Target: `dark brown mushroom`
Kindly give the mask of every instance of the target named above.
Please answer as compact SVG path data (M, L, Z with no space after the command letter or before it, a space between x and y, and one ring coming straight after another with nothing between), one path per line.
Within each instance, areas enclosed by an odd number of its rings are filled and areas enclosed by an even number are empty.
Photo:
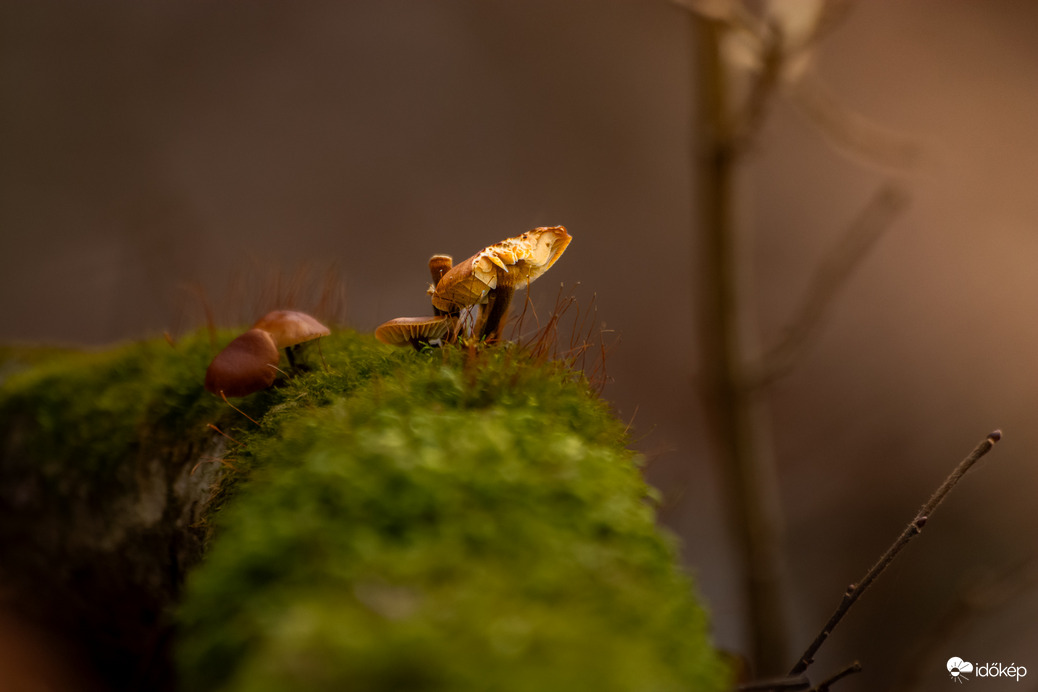
M268 332L258 329L250 329L230 342L212 361L206 371L205 388L211 393L228 397L243 397L271 386L277 374L276 368L279 361L279 352L274 339Z

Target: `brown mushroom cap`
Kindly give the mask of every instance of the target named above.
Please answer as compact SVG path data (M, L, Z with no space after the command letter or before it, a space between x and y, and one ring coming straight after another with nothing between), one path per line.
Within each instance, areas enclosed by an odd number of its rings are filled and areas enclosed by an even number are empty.
M434 287L447 272L452 268L453 260L452 256L444 254L436 254L431 257L429 261L429 269Z
M279 361L279 352L271 333L258 329L250 329L230 342L211 362L206 372L205 387L209 392L218 395L222 394L228 397L241 397L269 387L273 382L277 374L276 367Z
M535 228L521 235L519 239L524 240L529 247L530 256L518 262L518 280L512 283L518 287L520 283L526 283L531 282L545 273L561 256L572 240L572 237L564 226Z
M454 266L442 277L434 289L431 298L434 308L449 312L485 302L487 294L498 285L496 272L477 274L474 270L479 253Z
M518 289L524 287L545 273L559 259L573 238L563 226L536 228L488 247L455 266L442 277L432 292L432 303L434 308L448 312L474 305L485 303L489 293L501 285Z
M270 333L273 338L277 348L285 348L331 334L329 328L324 325L311 316L301 312L285 310L276 310L268 313L253 325L253 329L259 329Z
M396 318L381 325L375 330L375 335L378 340L389 345L410 345L416 342L427 342L443 338L448 334L450 327L450 319L444 315L426 317L406 317Z

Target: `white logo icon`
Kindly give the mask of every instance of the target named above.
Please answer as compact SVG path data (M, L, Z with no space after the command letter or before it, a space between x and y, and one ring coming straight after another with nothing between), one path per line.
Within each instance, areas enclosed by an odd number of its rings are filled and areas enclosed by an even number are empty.
M949 671L951 678L954 682L961 683L968 680L964 673L973 673L974 667L972 663L964 661L958 657L952 657L947 662L947 670Z

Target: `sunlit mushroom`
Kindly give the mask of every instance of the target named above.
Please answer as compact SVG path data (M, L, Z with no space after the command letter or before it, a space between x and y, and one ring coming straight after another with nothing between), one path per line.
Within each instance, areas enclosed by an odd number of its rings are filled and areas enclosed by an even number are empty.
M445 339L450 330L451 320L446 314L426 317L406 317L396 318L381 325L375 330L375 335L378 340L389 345L412 345L417 351L434 341Z
M269 332L273 338L277 348L284 348L290 365L295 368L295 348L301 344L330 334L330 329L309 315L301 312L286 310L276 310L266 314L253 325L253 329L259 329Z
M271 386L276 376L279 359L279 352L274 339L268 332L258 329L250 329L230 342L212 361L206 371L205 388L210 392L219 396L230 397L243 397Z
M510 238L488 247L450 269L439 281L431 292L433 307L438 311L452 314L472 305L482 305L477 336L497 337L514 291L528 285L545 273L559 258L573 239L563 226L535 228L515 238Z

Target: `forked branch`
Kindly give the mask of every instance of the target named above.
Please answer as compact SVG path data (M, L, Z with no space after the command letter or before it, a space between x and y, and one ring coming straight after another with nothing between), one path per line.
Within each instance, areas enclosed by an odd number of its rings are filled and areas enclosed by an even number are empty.
M852 674L861 672L863 668L859 661L855 661L837 673L823 681L817 686L808 691L811 692L830 692L831 687L840 680Z
M858 583L849 586L836 610L790 672L790 676L800 675L809 667L819 649L849 610L883 571L887 568L897 555L920 531L950 491L978 460L987 454L1001 438L1001 432L997 429L991 433L960 463L919 511L894 542Z

